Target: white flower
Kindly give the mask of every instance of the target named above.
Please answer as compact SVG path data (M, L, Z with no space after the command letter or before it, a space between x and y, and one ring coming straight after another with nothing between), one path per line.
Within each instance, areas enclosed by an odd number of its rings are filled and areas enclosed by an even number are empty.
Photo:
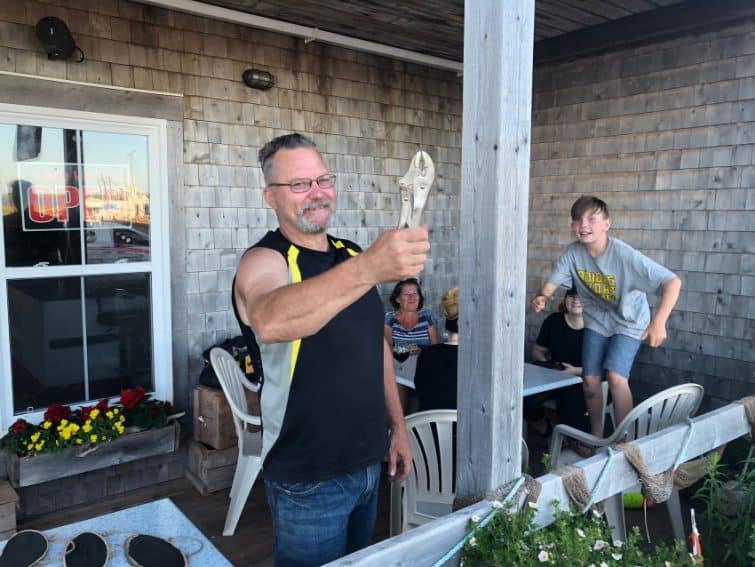
M501 501L495 500L494 500L491 505L493 509L499 509L503 508L503 505Z
M611 554L611 556L614 560L618 561L622 559L622 554L618 553L613 553L615 554Z
M614 542L614 546L617 548L621 548L624 544L624 542L620 540L615 540ZM670 565L667 567L671 567Z
M477 541L475 537L471 537L469 540L469 542L470 546L474 547L477 545Z
M549 555L547 551L543 550L539 552L538 556L538 560L541 562L547 562L549 559Z
M598 539L595 543L593 547L593 550L598 551L602 550L607 545L605 541Z
M585 538L586 537L585 533L581 528L577 528L576 531L577 535L581 538Z
M672 567L671 563L668 560L664 562L664 567Z
M602 514L595 509L593 507L592 512L593 516L595 520L599 520L602 518Z
M479 523L480 521L480 516L475 514L471 517L471 521L474 523Z
M599 567L608 567L608 564L605 562L601 562Z
M538 506L536 502L528 502L529 509L530 508L536 510L538 509Z

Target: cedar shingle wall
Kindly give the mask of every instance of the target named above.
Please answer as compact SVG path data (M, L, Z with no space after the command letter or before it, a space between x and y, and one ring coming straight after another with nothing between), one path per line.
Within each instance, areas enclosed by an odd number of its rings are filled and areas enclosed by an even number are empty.
M572 239L569 227L569 209L575 198L588 192L605 199L613 218L612 233L676 272L683 280L682 296L669 322L669 341L660 349L641 348L632 376L633 389L641 393L688 381L700 382L716 404L754 392L755 378L755 158L755 26L752 22L735 27L551 67L535 69L528 288L532 294L549 272L552 262ZM528 346L533 342L542 317L531 316L528 327Z
M424 277L427 304L437 312L440 293L456 283L461 129L461 79L454 74L271 33L125 1L105 0L50 1L3 0L0 15L0 70L93 83L184 94L184 177L185 233L172 236L186 239L186 273L172 273L172 278L185 278L187 297L173 299L187 305L188 329L176 329L176 341L186 341L192 382L197 380L201 351L228 335L239 333L230 306L230 286L239 254L277 224L271 210L263 203L261 175L256 158L260 146L276 135L296 130L313 136L339 180L339 210L332 232L367 247L383 229L395 226L399 212L398 183L416 150L425 148L437 164L436 185L425 217L432 230L432 258ZM82 63L48 61L32 27L41 17L51 15L64 19L87 59ZM277 86L265 93L245 87L240 78L243 70L254 66L274 73Z

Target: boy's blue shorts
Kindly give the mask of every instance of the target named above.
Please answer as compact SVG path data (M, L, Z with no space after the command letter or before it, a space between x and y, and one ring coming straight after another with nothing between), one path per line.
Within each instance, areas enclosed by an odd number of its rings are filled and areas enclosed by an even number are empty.
M618 334L607 337L589 329L585 329L582 350L582 356L583 376L603 376L605 370L612 371L628 380L636 354L641 344L640 340L626 335Z

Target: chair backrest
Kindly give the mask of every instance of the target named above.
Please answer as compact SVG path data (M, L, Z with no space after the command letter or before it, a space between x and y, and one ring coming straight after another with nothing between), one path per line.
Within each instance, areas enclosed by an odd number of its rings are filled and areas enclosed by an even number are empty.
M237 436L240 440L244 438L243 433L246 429L245 422L252 422L242 416L249 416L249 410L245 393L246 389L244 385L247 381L237 362L230 353L221 348L216 347L210 351L210 362L231 408L233 421ZM259 425L259 419L256 419L257 425Z
M701 385L690 383L671 387L652 396L637 405L616 428L610 439L617 441L625 440L630 441L656 432L667 427L680 423L695 413L699 407L705 391Z
M451 511L455 495L455 433L457 417L457 410L430 410L409 415L405 420L412 451L413 468L406 482L403 510L403 528L419 526Z
M409 415L406 419L406 427L412 450L412 471L406 482L402 510L403 514L402 531L426 523L451 512L455 496L455 469L456 451L455 447L457 410L430 410ZM526 443L522 439L522 467L527 468L529 454Z

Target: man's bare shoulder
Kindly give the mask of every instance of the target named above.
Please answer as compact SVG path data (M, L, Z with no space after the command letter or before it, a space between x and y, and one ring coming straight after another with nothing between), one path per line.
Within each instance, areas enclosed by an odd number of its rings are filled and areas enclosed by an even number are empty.
M285 259L281 253L270 248L260 247L254 247L245 252L239 262L236 279L238 283L243 285L244 282L251 282L260 277L268 276L273 273L279 273L283 274L287 273L287 267Z

